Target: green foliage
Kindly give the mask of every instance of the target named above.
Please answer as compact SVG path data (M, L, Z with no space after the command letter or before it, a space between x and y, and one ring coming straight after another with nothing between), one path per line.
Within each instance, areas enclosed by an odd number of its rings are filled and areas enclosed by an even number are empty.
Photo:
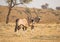
M33 0L23 0L24 3L28 3L32 1Z
M27 3L28 3L32 1L33 0L20 0L20 3L24 3L22 4ZM8 0L6 1L8 4L12 2L11 1L13 1L13 3L14 3L18 2L15 0Z

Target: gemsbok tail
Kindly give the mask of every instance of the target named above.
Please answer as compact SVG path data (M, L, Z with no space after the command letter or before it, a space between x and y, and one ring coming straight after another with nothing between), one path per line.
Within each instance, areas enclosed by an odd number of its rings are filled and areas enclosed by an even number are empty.
M16 19L15 31L16 32L18 28L18 20L20 19Z

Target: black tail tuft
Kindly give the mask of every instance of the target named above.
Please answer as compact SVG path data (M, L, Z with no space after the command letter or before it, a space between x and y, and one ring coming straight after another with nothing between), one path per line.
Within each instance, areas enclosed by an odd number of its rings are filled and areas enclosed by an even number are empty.
M17 24L19 19L16 19L15 31L16 32L18 28L18 24Z

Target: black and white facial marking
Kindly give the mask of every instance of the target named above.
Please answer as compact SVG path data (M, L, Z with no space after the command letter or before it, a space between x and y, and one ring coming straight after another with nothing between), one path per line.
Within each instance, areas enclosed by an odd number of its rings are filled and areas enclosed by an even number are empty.
M35 17L35 19L34 19L36 23L39 23L40 19L40 17Z

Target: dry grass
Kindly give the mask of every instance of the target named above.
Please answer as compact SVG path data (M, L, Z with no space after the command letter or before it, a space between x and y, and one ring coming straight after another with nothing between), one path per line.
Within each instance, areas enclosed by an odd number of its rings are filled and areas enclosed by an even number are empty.
M35 24L35 28L32 30L31 31L30 27L25 31L22 30L22 29L18 32L14 32L14 28L15 24L13 23L6 24L4 23L0 23L0 42L60 42L60 24Z

